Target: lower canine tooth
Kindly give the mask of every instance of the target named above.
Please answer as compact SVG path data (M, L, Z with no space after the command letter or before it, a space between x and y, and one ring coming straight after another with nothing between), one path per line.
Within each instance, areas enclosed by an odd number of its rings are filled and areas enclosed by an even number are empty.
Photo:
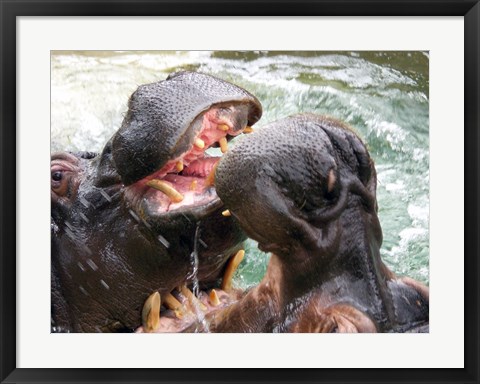
M153 179L147 182L148 186L158 190L162 192L170 198L173 202L177 203L182 201L184 197L184 196L168 183L164 181L156 179Z
M227 138L223 137L219 140L219 142L221 150L222 154L223 153L227 152L228 148Z
M216 127L219 129L223 131L227 131L229 130L229 126L225 124L220 124Z
M177 318L182 319L185 312L183 306L171 293L167 293L164 297L163 302L164 306L169 309L173 310Z
M245 250L239 250L229 261L226 268L223 278L221 286L221 289L227 292L231 290L232 286L232 280L234 273L243 259L245 254Z
M193 180L190 185L189 189L193 191L196 190L197 186L197 180Z
M222 215L226 217L232 216L231 215L231 214L229 210L226 210L222 212Z
M209 301L211 305L215 307L219 305L220 303L220 301L216 291L214 290L216 289L212 289L209 295Z
M145 333L150 333L154 331L159 327L160 321L160 295L158 292L154 292L153 294L148 297L144 304L142 311L142 322L143 328Z
M214 166L209 174L206 179L204 185L206 186L204 187L212 186L214 185L215 179L215 174L218 163L218 161Z
M247 133L245 134L252 133L254 131L252 127L248 126L246 126L243 131L243 133Z

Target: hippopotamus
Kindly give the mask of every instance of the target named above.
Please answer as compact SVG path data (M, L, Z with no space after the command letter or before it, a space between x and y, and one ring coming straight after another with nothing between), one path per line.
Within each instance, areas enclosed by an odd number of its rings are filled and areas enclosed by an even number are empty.
M221 161L217 168L215 182L217 193L248 236L256 240L260 249L272 254L265 277L257 287L249 292L239 302L212 319L211 329L215 331L247 332L404 332L413 328L424 330L429 318L429 294L426 286L408 277L397 277L383 262L380 255L382 232L377 211L376 187L377 181L374 163L365 145L353 129L336 119L310 114L301 114L275 122L239 142ZM244 310L254 307L254 311ZM236 182L241 177L242 183Z
M178 322L176 329L188 332L352 332L428 332L429 310L429 290L425 285L408 277L397 277L381 259L382 230L379 221L376 194L376 172L374 163L365 145L352 128L333 118L311 114L299 114L268 124L250 135L240 138L232 149L222 157L216 169L215 184L218 195L228 209L231 220L236 219L249 237L257 241L260 249L271 254L266 274L258 285L226 305L219 305L217 310L210 308L203 321ZM160 319L158 330L175 329L171 324Z
M188 296L192 293L187 286L199 289L220 284L230 258L238 253L246 237L236 221L221 214L224 208L213 187L213 170L219 158L210 156L204 152L215 145L226 153L229 139L249 130L262 116L262 108L258 99L244 89L209 75L193 72L179 72L169 76L166 80L140 86L130 97L127 111L120 128L113 135L100 153L54 153L51 157L51 244L52 252L51 281L52 287L51 302L52 332L131 332L142 323L142 318L148 318L144 305L151 293L156 292L162 299L154 304L175 308L177 302L172 295L173 290Z

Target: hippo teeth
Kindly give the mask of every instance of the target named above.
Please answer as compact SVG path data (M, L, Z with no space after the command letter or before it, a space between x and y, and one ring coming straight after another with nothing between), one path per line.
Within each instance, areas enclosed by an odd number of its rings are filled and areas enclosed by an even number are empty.
M254 129L252 127L248 126L246 126L243 131L243 133L247 134L255 132L254 131Z
M152 179L146 183L148 186L153 188L162 192L170 198L173 202L177 203L181 202L184 198L184 196L168 183L162 180L154 179Z
M219 298L215 289L212 289L209 294L209 303L214 307L218 306L220 303L220 302Z
M226 137L221 137L223 138L219 139L219 143L221 150L222 153L226 153L228 149L228 143Z
M239 250L229 261L224 274L221 286L221 289L227 292L231 290L232 286L232 282L233 276L239 265L243 259L245 254L245 250Z
M218 163L218 161L213 167L211 171L208 175L205 181L205 186L213 186L215 181L215 175Z
M199 149L204 149L205 145L205 143L202 139L198 138L197 137L194 141L194 146L198 148Z
M203 311L207 311L207 308L193 293L186 285L182 285L182 286L178 288L178 289L182 295L186 298L192 309L193 308L199 308Z
M160 294L157 292L152 293L145 302L142 311L142 323L144 330L144 332L148 333L153 332L159 327L160 323Z
M186 311L183 305L170 293L167 293L169 294L165 295L163 303L165 307L172 310L178 319L182 319L185 315Z

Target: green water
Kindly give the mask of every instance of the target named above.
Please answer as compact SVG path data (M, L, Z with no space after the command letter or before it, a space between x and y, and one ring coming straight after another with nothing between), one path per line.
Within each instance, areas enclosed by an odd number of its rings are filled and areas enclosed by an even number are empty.
M264 114L256 127L300 111L331 115L349 123L365 141L375 161L378 175L378 192L379 215L384 235L382 258L397 274L404 274L428 283L429 275L429 101L428 54L423 52L156 52L94 52L78 51L74 52L53 52L51 59L51 136L52 150L77 150L100 151L104 144L119 126L126 111L128 98L138 85L164 79L169 73L179 70L196 70L217 76L243 87L258 97L264 107ZM268 256L260 252L252 240L246 246L246 257L236 274L235 282L237 286L247 287L257 283L265 272Z

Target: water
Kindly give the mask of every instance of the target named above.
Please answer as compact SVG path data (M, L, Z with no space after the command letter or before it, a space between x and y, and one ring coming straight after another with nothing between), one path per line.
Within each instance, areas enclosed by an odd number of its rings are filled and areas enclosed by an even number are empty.
M51 136L52 150L78 150L99 151L119 126L127 109L128 98L138 85L164 79L169 73L179 70L196 70L218 76L245 88L258 97L264 107L264 114L256 127L297 112L310 112L334 116L352 125L366 143L375 161L378 174L378 192L379 214L384 236L382 255L387 265L397 273L407 275L429 284L429 99L428 54L423 52L155 52L78 52L54 52L51 59ZM235 276L234 285L247 287L257 283L265 272L268 256L259 251L251 240L247 245L245 258Z
M187 281L192 281L192 291L194 296L198 298L200 293L198 274L199 263L198 254L198 248L200 237L200 226L201 222L197 222L197 224L194 239L194 248L191 254L191 271L187 277ZM204 332L209 332L209 324L205 318L205 314L202 310L200 306L200 302L192 299L191 303L198 322L199 322L200 327L196 326L199 330L201 328Z

